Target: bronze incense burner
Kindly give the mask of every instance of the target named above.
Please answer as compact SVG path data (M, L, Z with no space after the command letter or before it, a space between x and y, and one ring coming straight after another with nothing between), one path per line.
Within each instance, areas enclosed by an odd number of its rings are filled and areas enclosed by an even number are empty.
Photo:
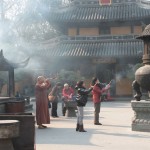
M143 40L144 44L144 47L143 58L142 58L144 66L140 67L135 73L135 80L134 80L132 85L134 90L136 91L136 93L134 97L137 101L140 101L141 99L142 94L141 89L141 88L147 91L150 91L150 25L149 25L143 30L145 31L143 31L141 36L137 37L137 39L139 39Z

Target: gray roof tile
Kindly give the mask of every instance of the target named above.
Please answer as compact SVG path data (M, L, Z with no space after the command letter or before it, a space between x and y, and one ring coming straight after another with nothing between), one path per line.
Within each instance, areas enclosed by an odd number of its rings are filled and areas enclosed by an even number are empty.
M83 42L77 41L72 43L70 42L64 42L58 43L54 46L46 46L46 49L39 49L36 54L42 56L55 57L59 56L63 57L65 56L78 57L118 57L136 57L142 54L144 47L144 45L142 41L140 40L122 40L118 41L107 41L103 42L101 41L93 42L95 41Z

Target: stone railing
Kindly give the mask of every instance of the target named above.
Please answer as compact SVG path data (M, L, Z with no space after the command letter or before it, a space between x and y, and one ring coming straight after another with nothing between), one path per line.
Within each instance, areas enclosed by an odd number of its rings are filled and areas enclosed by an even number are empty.
M99 6L100 5L99 0L72 0L70 3L70 5L92 5ZM137 0L111 0L111 5L118 5L124 3L136 3Z
M44 44L45 46L51 44L52 46L59 42L68 42L85 41L83 42L88 41L86 42L91 41L100 41L115 40L113 41L118 40L132 40L136 39L136 41L137 41L136 37L140 35L130 34L128 35L107 35L91 36L83 36L79 35L73 36L69 36L65 35L61 36L45 41L44 41L40 43L38 43L38 47L41 47L39 46L43 47Z
M63 0L65 1L61 3L61 2L57 0L57 1L54 2L50 4L50 8L53 9L66 8L70 6L74 6L78 5L77 6L79 5L84 7L85 6L89 6L100 7L100 5L99 0ZM109 6L115 5L118 5L132 3L137 4L137 0L111 0L111 4L110 2ZM105 5L104 3L103 5Z
M94 41L109 40L122 40L131 39L135 39L138 35L131 34L129 35L106 35L92 36L83 36L79 35L75 36L63 36L58 39L61 41L69 41L73 40L78 41L82 40L86 41L90 41L93 40L91 41L95 40Z

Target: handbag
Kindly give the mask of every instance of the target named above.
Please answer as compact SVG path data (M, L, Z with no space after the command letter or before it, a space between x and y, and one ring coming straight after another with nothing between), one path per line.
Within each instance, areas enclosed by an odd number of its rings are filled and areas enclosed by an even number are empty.
M50 102L54 102L54 101L56 97L57 96L49 95L48 98Z

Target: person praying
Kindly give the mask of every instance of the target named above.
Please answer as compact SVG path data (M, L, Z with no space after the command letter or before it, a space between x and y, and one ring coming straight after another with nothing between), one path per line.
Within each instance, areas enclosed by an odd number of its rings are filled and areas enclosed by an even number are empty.
M39 129L43 129L48 127L44 125L42 124L50 124L50 119L48 107L48 102L47 91L50 87L51 85L49 80L44 78L43 76L40 76L37 78L37 82L35 86L35 90L36 106L36 122L38 126Z

